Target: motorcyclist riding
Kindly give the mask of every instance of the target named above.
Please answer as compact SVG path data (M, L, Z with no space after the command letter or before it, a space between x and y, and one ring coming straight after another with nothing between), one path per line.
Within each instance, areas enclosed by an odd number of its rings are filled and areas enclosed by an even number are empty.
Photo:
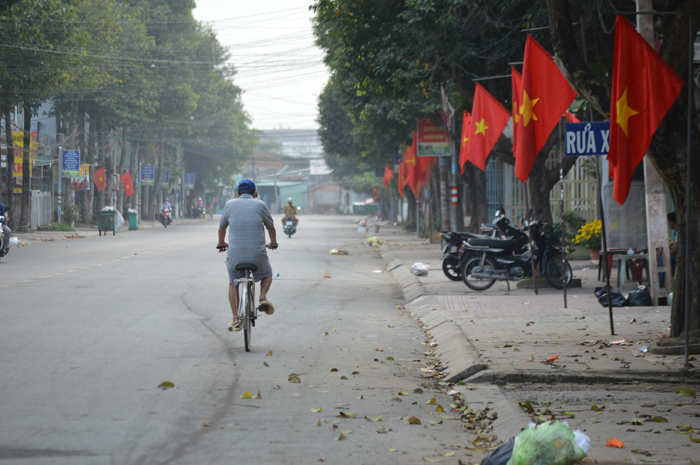
M288 199L288 204L284 206L284 216L282 219L282 224L285 225L288 218L293 219L295 229L298 223L298 218L296 217L297 209L293 204L293 200L290 196Z
M9 219L9 209L4 203L0 202L0 216L3 216L5 220L2 224L0 231L0 237L4 236L4 247L2 251L0 251L2 255L6 255L9 251L9 244L10 240L11 230L6 224Z
M166 212L170 212L172 211L172 207L170 203L170 199L168 198L167 197L161 207L161 221L162 221ZM172 221L171 217L170 219L169 217L170 222Z

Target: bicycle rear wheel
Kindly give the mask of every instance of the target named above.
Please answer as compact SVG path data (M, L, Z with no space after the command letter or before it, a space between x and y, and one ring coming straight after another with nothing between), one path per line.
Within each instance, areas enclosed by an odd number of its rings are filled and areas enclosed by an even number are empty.
M239 318L244 334L244 340L246 353L250 351L250 333L251 327L248 310L249 307L250 297L247 284L239 286L240 292L238 311Z

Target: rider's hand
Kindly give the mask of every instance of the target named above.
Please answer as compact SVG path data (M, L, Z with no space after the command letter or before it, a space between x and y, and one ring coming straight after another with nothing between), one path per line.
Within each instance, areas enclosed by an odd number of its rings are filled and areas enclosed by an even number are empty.
M271 249L272 250L276 250L278 248L278 244L276 242L272 242L268 244L267 243L267 248Z
M224 242L224 243L217 245L216 248L217 248L219 253L224 252L228 249L228 244Z

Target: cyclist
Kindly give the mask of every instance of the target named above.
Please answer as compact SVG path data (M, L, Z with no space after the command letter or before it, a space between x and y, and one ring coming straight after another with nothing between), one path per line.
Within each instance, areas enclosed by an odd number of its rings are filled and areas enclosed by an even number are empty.
M217 249L221 252L228 250L226 262L229 278L229 287L228 296L234 320L226 327L231 331L240 331L241 324L238 318L237 305L239 297L237 287L233 284L235 279L245 278L245 272L234 270L237 263L254 263L257 267L257 271L253 272L254 282L260 282L260 294L258 310L270 315L274 314L274 307L266 298L272 282L272 270L267 255L266 248L273 250L277 249L276 234L272 217L266 204L257 198L256 186L252 180L244 179L238 184L237 198L228 201L224 206L218 230L218 242ZM265 235L263 227L268 231L270 243L265 245ZM225 242L226 228L229 228L229 244Z

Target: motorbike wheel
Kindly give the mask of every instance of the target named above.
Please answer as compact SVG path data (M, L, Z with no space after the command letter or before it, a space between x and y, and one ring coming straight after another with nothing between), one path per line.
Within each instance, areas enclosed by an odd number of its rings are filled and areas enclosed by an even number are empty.
M481 257L477 256L468 260L462 270L461 278L465 285L471 289L477 291L484 291L492 287L496 281L495 279L491 280L471 278L471 273L473 268L480 265ZM495 270L495 266L493 262L490 258L486 257L484 260L484 266L489 266ZM486 284L479 284L484 283Z
M560 290L564 288L564 274L562 269L561 256L548 257L549 258L545 267L545 276L549 284L555 288ZM566 264L566 284L569 284L573 275L572 269L567 259Z
M453 281L459 281L461 278L461 272L459 266L459 259L455 255L449 254L444 258L442 264L442 268L443 272L447 278Z

